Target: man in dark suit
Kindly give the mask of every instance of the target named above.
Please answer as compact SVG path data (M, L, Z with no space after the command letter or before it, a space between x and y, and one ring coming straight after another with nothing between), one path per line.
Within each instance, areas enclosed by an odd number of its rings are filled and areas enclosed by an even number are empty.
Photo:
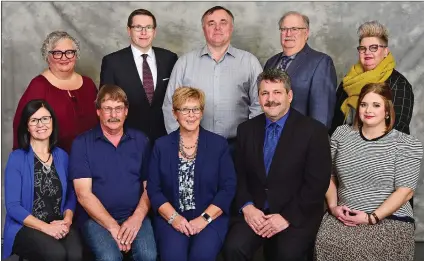
M282 16L279 22L281 44L284 51L277 54L270 58L265 64L264 69L275 68L286 71L290 76L294 93L292 107L307 116L309 116L321 122L329 128L330 128L334 112L336 97L337 78L335 68L331 57L326 54L311 49L307 43L309 35L309 18L297 12L291 11Z
M130 46L105 56L102 61L100 80L100 86L107 84L114 84L119 86L126 92L129 102L129 110L125 125L143 131L153 143L158 138L167 134L164 123L162 108L164 98L169 78L173 68L178 58L176 54L168 50L152 46L152 42L156 34L156 19L150 11L142 9L138 9L130 13L127 24L127 29L131 42Z
M291 261L304 260L305 256L317 233L323 214L325 195L329 185L331 169L331 158L329 141L326 127L321 123L309 117L303 115L295 109L290 107L293 96L290 79L286 72L276 69L268 69L258 76L259 101L264 113L239 125L237 132L237 138L235 156L235 164L237 175L237 190L234 204L237 212L234 218L224 246L224 256L226 261L233 261L250 260L263 243L266 260Z

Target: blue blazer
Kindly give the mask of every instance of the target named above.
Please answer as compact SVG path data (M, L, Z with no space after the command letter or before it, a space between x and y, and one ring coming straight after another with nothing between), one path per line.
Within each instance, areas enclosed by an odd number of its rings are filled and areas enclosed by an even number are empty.
M208 225L216 230L223 242L228 229L230 207L235 195L236 187L236 176L233 162L229 152L229 147L225 138L204 129L200 127L197 156L195 164L194 175L195 215L199 216L211 203L223 210L223 214ZM156 140L151 157L149 169L149 175L147 183L147 190L151 205L155 213L154 222L156 231L160 234L160 228L163 226L169 226L167 222L158 212L159 207L168 201L178 212L179 208L178 159L179 147L179 129Z
M22 149L16 150L10 153L5 171L5 200L6 214L4 230L4 241L2 255L2 259L5 259L11 255L15 237L17 233L23 225L23 220L28 217L32 213L34 197L34 154L31 145L28 152ZM62 213L68 209L74 211L76 203L76 198L72 183L67 181L68 173L68 156L66 152L57 147L52 150L53 159L62 187L62 199L61 209Z
M287 69L287 72L290 76L292 87L294 97L291 106L304 115L314 118L330 128L332 121L336 99L337 78L335 68L331 57L324 53L313 50L306 44L302 50L298 53ZM268 60L264 66L264 70L271 68L277 68L284 53L281 53L275 55Z

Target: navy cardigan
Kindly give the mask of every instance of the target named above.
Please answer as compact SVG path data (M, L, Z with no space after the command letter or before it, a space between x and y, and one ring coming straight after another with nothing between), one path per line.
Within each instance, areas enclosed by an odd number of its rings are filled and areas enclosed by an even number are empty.
M28 151L21 149L16 150L10 153L5 171L5 196L6 216L3 236L4 236L2 259L5 259L11 255L15 237L17 233L23 226L23 220L27 218L32 213L34 196L34 153L31 146ZM61 209L62 213L68 209L74 211L76 203L76 198L72 183L68 183L68 154L63 150L57 147L52 150L53 159L62 187L62 202Z

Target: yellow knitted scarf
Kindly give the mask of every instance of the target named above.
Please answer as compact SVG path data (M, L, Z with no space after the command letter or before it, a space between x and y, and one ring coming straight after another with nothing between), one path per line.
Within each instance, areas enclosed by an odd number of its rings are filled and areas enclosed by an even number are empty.
M349 111L349 105L355 109L356 109L358 101L359 95L363 86L369 83L378 83L385 82L389 77L391 75L396 64L393 56L390 52L387 57L386 57L372 70L368 71L364 71L362 66L359 61L357 64L353 65L349 72L343 79L343 88L348 95L348 97L341 106L341 110L344 114L346 118Z

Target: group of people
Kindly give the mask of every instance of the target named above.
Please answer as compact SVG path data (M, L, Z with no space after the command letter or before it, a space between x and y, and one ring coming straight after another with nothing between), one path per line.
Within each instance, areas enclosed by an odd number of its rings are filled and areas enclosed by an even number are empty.
M278 22L283 51L268 60L263 69L255 55L230 45L235 19L230 10L217 5L206 11L200 19L207 44L180 57L168 50L153 46L157 25L156 17L148 10L138 8L129 15L127 25L130 46L106 56L102 59L99 91L91 79L75 72L76 60L80 58L80 43L66 32L56 31L48 35L40 50L49 67L32 80L19 102L13 123L14 144L5 169L5 197L6 215L2 259L14 254L30 260L61 261L88 260L82 255L86 247L96 260L122 260L128 256L137 261L215 261L220 251L225 261L251 260L262 244L266 260L302 261L308 258L316 260L414 260L414 218L410 201L417 186L423 150L421 142L408 134L414 103L412 87L403 75L395 70L395 59L389 50L387 29L375 20L359 26L359 58L336 89L336 71L331 57L308 46L309 17L294 11L285 13Z

